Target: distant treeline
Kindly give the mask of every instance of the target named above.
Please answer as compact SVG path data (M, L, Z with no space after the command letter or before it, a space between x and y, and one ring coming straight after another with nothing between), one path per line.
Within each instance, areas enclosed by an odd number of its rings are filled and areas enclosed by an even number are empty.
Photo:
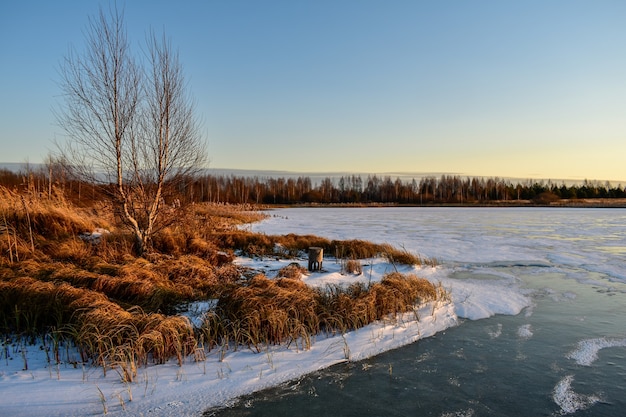
M405 181L387 176L368 175L365 179L359 175L341 176L337 179L325 178L318 184L312 184L311 179L307 177L289 178L271 178L224 176L209 176L198 179L189 184L195 197L202 201L239 203L278 204L299 204L306 203L329 204L366 204L370 203L391 204L418 204L446 203L459 204L519 200L531 200L542 203L562 199L626 198L626 192L621 185L613 186L607 182L603 183L586 180L578 185L555 184L550 181L529 180L521 183L516 183L498 178L466 177L446 175L439 177L427 177Z
M542 180L528 180L516 183L502 178L464 177L456 175L448 175L425 177L408 181L388 176L369 175L364 178L358 175L348 175L335 178L328 177L313 183L309 177L252 177L229 175L208 175L186 179L178 188L176 196L168 197L195 202L216 202L238 204L279 204L284 205L309 204L486 204L505 201L528 200L538 203L547 203L561 199L599 199L626 198L626 192L621 184L614 186L608 182L590 181L586 180L578 184L569 185ZM71 180L61 167L49 167L35 171L14 172L0 169L0 184L10 188L29 188L40 193L52 192L53 186L62 189L69 198L76 200L97 198L97 187Z

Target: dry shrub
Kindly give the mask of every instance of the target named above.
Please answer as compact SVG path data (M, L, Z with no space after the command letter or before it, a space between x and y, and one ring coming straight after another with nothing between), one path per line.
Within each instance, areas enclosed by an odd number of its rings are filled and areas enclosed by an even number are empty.
M313 235L302 235L288 234L283 236L272 236L272 239L286 249L290 255L294 256L298 254L298 252L307 251L309 247L321 247L327 250L330 246L330 240Z
M106 226L103 224L96 224L95 219L86 212L79 212L70 204L66 201L61 192L55 189L53 194L49 196L41 196L34 194L19 194L0 186L0 212L5 220L20 236L30 238L30 235L38 235L50 239L57 239L76 235L81 232L93 230L97 226Z
M121 266L111 263L104 261L100 258L96 258L91 264L92 264L91 268L93 272L104 275L114 276L118 276L120 271Z
M398 249L388 244L376 244L372 242L360 240L332 240L330 250L340 259L362 259L382 256L386 258L392 263L408 265L419 265L426 264L435 265L436 261L425 260L415 255L404 249Z
M277 255L283 257L294 257L314 246L323 248L328 251L331 247L331 242L327 239L312 235L301 235L289 234L281 236L279 235L267 235L238 230L231 230L226 232L215 233L212 236L218 246L241 251L249 256L264 256Z
M154 264L145 258L135 258L120 267L119 271L120 275L134 278L138 280L156 282L162 281L163 277L156 269Z
M304 347L310 347L310 335L319 332L319 321L315 310L316 300L316 292L301 281L283 278L270 280L261 274L251 279L247 286L240 286L225 294L218 301L217 316L210 317L203 327L204 334L212 338L207 340L210 345L218 344L226 340L232 341L237 345L244 345L259 351L262 345L296 342L300 341Z
M360 259L375 257L386 251L391 246L387 245L381 245L372 243L372 242L360 240L332 240L329 250L336 255L337 258Z
M32 278L25 277L7 281L0 281L0 309L6 322L0 324L5 327L5 332L13 332L17 333L43 331L47 328L53 327L57 328L72 321L75 310L88 307L102 303L108 303L108 299L103 294L87 290L75 288L66 283L56 284L49 282L43 282Z
M136 376L137 365L146 364L151 360L156 363L163 363L174 356L180 365L186 356L195 350L196 344L191 325L187 319L181 316L167 316L160 314L147 314L137 307L127 311L112 303L100 305L94 308L83 311L79 316L79 324L77 330L77 340L83 351L106 371L107 367L122 369L120 375L124 381L132 382Z
M32 263L22 265L26 268L22 271L26 276L28 272L37 272L37 278L44 281L50 281L58 283L67 283L74 287L86 289L98 292L127 305L138 305L151 311L160 309L169 310L176 301L188 296L191 291L183 286L174 290L174 285L156 273L151 274L147 271L136 271L132 266L116 267L106 264L97 264L93 271L88 270L72 264L59 262L51 263ZM108 274L102 273L102 270L112 273Z
M61 266L61 263L45 262L33 259L27 259L14 266L10 269L11 273L6 275L7 281L9 278L22 277L29 277L46 279L49 275L53 273L55 269Z
M318 314L322 324L322 328L329 332L333 333L337 331L344 332L350 330L357 329L366 325L377 319L374 298L365 285L361 283L354 283L347 287L332 285L323 290L318 290Z
M217 203L203 203L194 205L194 213L195 217L203 226L213 230L228 230L237 225L245 224L259 221L268 216L253 206L244 204L240 205Z
M342 332L360 328L372 322L413 310L415 305L438 298L438 290L428 281L409 274L392 273L387 275L378 283L367 286L361 283L355 283L347 287L335 286L315 290L298 280L283 278L271 280L262 275L255 276L247 286L234 287L220 297L216 310L206 317L201 332L209 347L230 342L252 348L258 352L262 345L296 341L301 340L305 348L310 342L310 335L315 334L322 329L329 333Z
M32 246L30 241L24 239L20 236L16 234L11 226L5 229L2 223L0 223L0 265L10 265L17 263L31 260L35 255L32 250ZM3 220L0 216L0 222Z
M196 299L198 294L189 283L172 281L167 275L167 269L162 269L153 264L137 260L132 264L128 264L120 268L120 279L117 283L124 292L121 294L121 298L116 298L132 305L138 305L150 311L172 311L176 305L186 300Z
M102 293L118 302L129 306L136 305L150 311L164 310L169 312L178 303L186 299L193 299L198 297L196 289L184 282L174 282L166 276L167 270L162 270L144 259L138 258L122 266L103 263L96 263L91 271L69 263L57 263L38 266L40 273L39 278L49 281L66 282L76 287L85 288ZM45 275L41 271L47 271ZM199 294L205 294L201 290Z
M218 267L215 272L218 279L219 284L226 285L235 283L240 280L242 276L242 272L240 268L233 264L225 264Z
M91 257L92 253L91 244L84 242L77 238L71 238L57 243L50 248L49 255L53 258L59 260L64 260L77 263L78 262L82 262Z
M282 236L267 235L238 230L232 230L227 232L215 233L213 238L218 246L241 251L250 256L260 256L279 255L285 257L294 257L311 247L321 247L328 253L334 254L338 259L350 259L355 260L383 256L387 258L394 263L412 265L420 265L425 262L419 257L405 250L397 249L388 244L379 244L362 240L331 240L312 235L301 235L289 234Z
M436 299L437 292L433 284L429 281L411 274L406 275L396 272L385 275L381 281L372 285L370 291L375 293L377 314L380 319L389 314L396 314L410 311L417 304Z
M234 230L232 231L223 232L213 234L212 237L217 246L234 250L240 250L250 256L264 256L272 254L274 250L274 242L269 236L250 232L248 231Z
M208 241L202 238L195 237L188 240L187 245L186 253L193 254L202 258L214 265L220 265L232 262L234 256L230 253L224 251L217 247L214 242Z
M134 258L133 252L134 238L131 234L127 233L115 232L115 231L109 234L103 235L100 241L97 245L92 245L93 252L103 261L119 263L124 263Z
M165 316L161 314L147 314L139 312L135 314L138 318L139 337L137 343L140 347L139 352L141 361L146 362L150 358L157 363L163 363L172 357L176 357L177 361L182 364L183 358L195 350L196 343L191 324L187 318L182 316Z
M353 330L364 326L376 320L380 320L387 317L410 311L418 304L438 298L437 289L428 280L395 272L383 277L381 281L373 284L368 287L361 283L355 283L345 288L340 286L329 286L323 291L318 291L318 314L322 324L322 328L329 332Z
M412 254L406 250L399 250L392 247L389 251L385 252L385 255L388 260L393 263L408 265L421 265L425 263L430 264L432 263L428 260L424 260L417 255Z
M49 196L41 196L35 193L25 194L19 194L0 186L0 248L2 255L0 259L0 264L9 264L16 263L29 259L39 259L48 254L72 261L83 255L86 249L79 245L80 242L74 242L79 233L90 232L97 227L108 227L107 223L99 218L97 210L88 211L78 209L66 202L62 194L56 191Z
M361 261L350 259L345 262L344 269L346 273L351 274L356 274L358 275L362 274L362 266L360 262Z
M90 232L96 227L94 223L90 222L85 218L73 211L68 207L63 207L35 206L28 209L41 209L41 211L33 211L30 215L34 233L46 237L47 239L52 238L56 239L75 236L82 232Z
M76 288L66 283L43 282L30 278L19 278L11 281L0 281L0 309L5 317L4 332L27 333L53 328L63 328L68 333L72 334L85 359L90 358L95 362L104 366L120 366L124 370L124 377L131 382L136 374L127 370L136 368L137 361L147 362L149 357L160 364L171 357L176 357L180 363L186 355L194 351L196 344L191 325L186 318L179 316L167 316L159 314L146 314L139 307L126 311L101 293L85 289Z
M172 255L180 255L186 246L186 237L180 233L175 233L170 229L166 229L152 237L152 245L153 249L161 253Z
M193 289L193 291L197 293L195 299L204 295L208 295L215 286L219 284L219 279L215 272L215 268L211 263L204 259L193 255L185 255L173 260L163 260L157 266L177 288L180 286L186 286Z
M46 276L40 276L40 279L60 283L65 282L75 287L84 288L100 292L103 292L98 282L103 279L102 275L97 273L82 269L71 264L58 262L58 263L49 264L47 267L51 268L50 273Z
M299 264L295 262L293 262L288 265L280 269L277 274L277 278L281 278L300 279L302 275L308 273L307 269L303 267Z

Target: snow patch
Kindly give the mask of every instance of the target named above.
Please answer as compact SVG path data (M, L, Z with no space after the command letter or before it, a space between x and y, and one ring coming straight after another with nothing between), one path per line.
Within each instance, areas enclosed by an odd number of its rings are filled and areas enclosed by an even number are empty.
M533 336L532 327L530 324L526 324L521 326L517 329L517 334L519 338L524 339L529 339Z
M571 385L574 379L572 375L568 375L559 381L559 382L555 387L553 393L553 399L557 405L561 408L561 414L572 414L579 410L584 410L601 400L598 396L592 395L588 396L575 393L572 389Z
M85 242L89 242L93 244L99 244L103 235L111 234L109 230L101 228L97 228L90 232L84 232L79 234L78 237Z
M604 337L602 338L587 339L579 342L578 341L577 348L566 355L567 358L575 360L577 364L584 366L589 366L598 359L598 353L601 349L615 347L626 347L626 338L621 339L609 338Z

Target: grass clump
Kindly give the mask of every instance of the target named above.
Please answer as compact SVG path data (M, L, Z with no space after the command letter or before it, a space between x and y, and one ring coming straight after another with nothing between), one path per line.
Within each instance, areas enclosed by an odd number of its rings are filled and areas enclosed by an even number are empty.
M381 281L370 285L355 283L345 287L332 284L324 289L313 289L297 279L285 278L269 279L263 275L257 275L246 285L238 286L220 297L216 309L206 317L200 331L203 339L211 347L245 346L259 352L266 344L295 343L303 348L310 347L311 336L323 331L331 334L358 329L374 321L392 318L398 314L413 311L416 305L439 299L441 294L434 285L425 279L394 272L383 277Z
M343 273L360 275L363 273L362 266L360 260L350 259L345 261L342 265L342 270L345 272Z
M300 265L298 262L293 262L288 265L280 269L277 274L277 278L282 278L301 279L302 275L308 274L308 270Z
M333 285L324 290L319 290L319 315L323 317L322 326L327 332L346 331L358 329L374 321L396 316L398 314L413 311L415 306L425 302L437 300L441 296L434 285L429 281L411 274L405 274L394 272L384 276L381 281L367 286L362 283L354 283L347 287Z
M257 275L246 286L240 286L225 294L219 299L215 313L206 319L202 327L202 332L209 344L213 346L231 342L236 346L243 345L260 352L264 345L299 342L306 348L310 347L310 336L319 332L319 320L315 309L317 292L301 281L288 278L269 279L263 275Z
M436 261L423 258L404 249L398 249L389 244L378 244L371 242L357 239L349 240L330 240L312 235L296 235L292 234L282 235L266 235L240 230L216 233L212 236L219 246L239 251L243 254L252 257L277 256L291 258L301 255L307 251L309 247L322 247L327 254L334 254L337 259L345 259L356 260L377 257L383 257L396 264L413 265L436 265Z

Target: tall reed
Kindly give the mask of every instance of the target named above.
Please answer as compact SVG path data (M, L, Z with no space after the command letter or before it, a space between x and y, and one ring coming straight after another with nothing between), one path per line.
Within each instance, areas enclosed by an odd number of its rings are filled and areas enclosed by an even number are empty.
M199 332L209 348L220 346L227 342L237 346L246 346L260 353L264 345L284 343L300 343L303 348L310 347L310 337L322 331L329 333L340 333L360 328L374 321L394 317L398 314L411 311L421 303L438 299L444 295L430 281L411 275L390 272L380 282L369 285L357 283L348 286L330 285L323 289L313 289L297 279L287 278L269 279L263 275L256 275L247 285L235 287L220 298L216 309L206 316Z

